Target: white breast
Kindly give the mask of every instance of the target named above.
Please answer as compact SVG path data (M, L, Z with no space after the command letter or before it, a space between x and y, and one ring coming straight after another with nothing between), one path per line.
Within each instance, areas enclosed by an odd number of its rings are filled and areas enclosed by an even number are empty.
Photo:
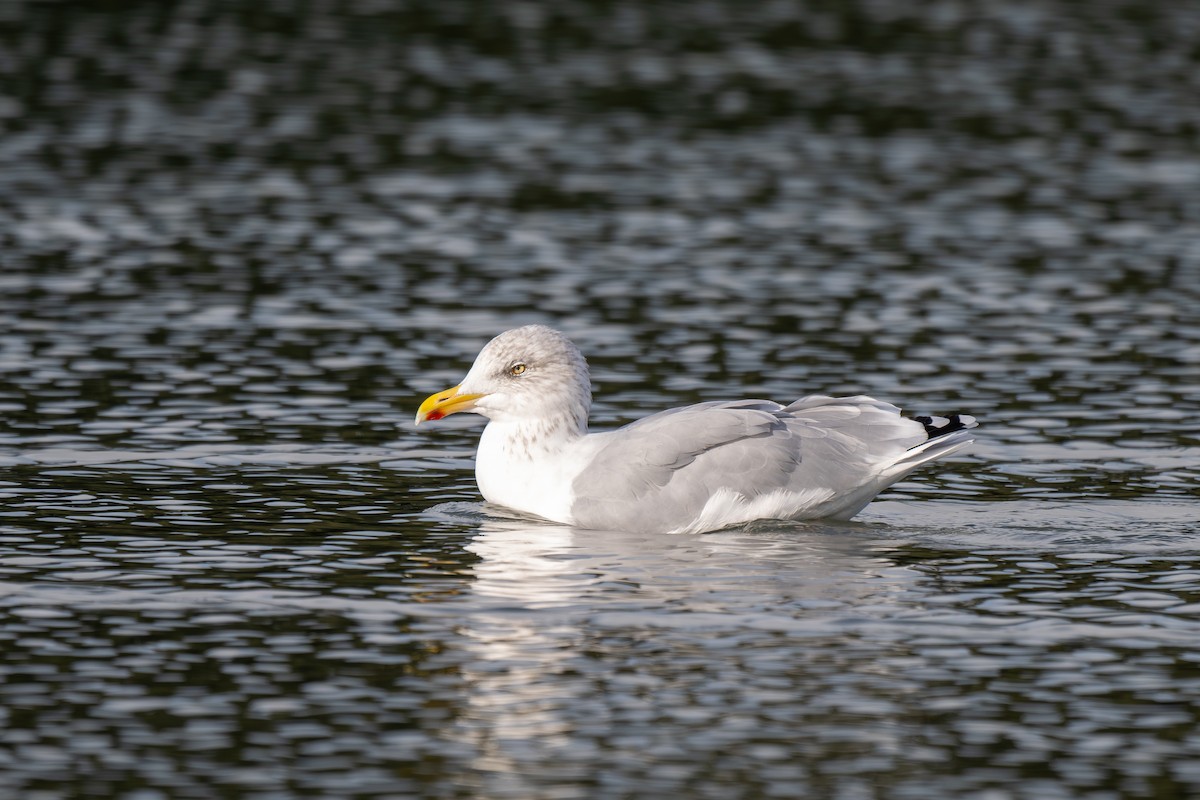
M570 525L571 485L579 471L570 443L534 436L532 432L518 424L491 421L482 433L476 461L476 479L480 491L486 501L558 522Z

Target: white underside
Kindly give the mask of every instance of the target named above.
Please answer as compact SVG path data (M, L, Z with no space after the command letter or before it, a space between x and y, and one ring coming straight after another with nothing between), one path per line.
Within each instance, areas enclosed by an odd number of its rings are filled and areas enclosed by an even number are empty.
M570 512L573 498L571 487L573 481L586 464L579 447L540 449L526 454L520 445L523 441L514 424L493 421L483 430L476 460L476 480L481 493L486 501L564 524L573 524Z
M810 489L801 491L779 490L760 496L748 499L739 493L726 489L720 489L708 500L700 514L692 522L667 532L674 534L700 533L734 526L760 519L810 519L828 516L819 510L835 497L831 489Z

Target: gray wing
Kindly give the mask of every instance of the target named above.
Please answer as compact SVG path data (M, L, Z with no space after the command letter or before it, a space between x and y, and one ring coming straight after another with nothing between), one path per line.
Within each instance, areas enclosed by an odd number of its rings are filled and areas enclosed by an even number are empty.
M726 489L749 500L781 490L811 493L815 496L853 498L904 457L905 452L929 439L922 423L901 417L897 407L863 396L839 398L811 395L785 407L766 400L705 403L659 413L604 435L597 453L574 481L572 515L581 527L632 530L668 530L679 526L672 523L697 517L715 492ZM858 504L858 508L902 474L883 483Z

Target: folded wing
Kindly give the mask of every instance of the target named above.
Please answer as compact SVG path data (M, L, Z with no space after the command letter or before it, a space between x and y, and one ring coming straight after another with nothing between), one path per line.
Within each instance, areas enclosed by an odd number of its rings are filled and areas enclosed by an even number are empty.
M966 423L955 430L933 436L922 421L903 418L895 406L863 396L845 397L807 396L785 407L765 400L706 403L665 411L601 436L596 454L573 482L572 515L577 526L653 532L714 529L757 518L849 518L886 487L924 463L946 455L971 442ZM693 520L681 528L680 519Z

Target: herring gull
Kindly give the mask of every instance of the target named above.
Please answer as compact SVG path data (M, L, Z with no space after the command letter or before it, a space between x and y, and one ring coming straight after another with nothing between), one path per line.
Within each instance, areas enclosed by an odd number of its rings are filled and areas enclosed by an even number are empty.
M698 403L657 413L610 432L588 432L591 388L587 363L578 348L562 333L540 324L502 332L483 348L460 384L428 397L418 408L415 424L469 410L488 418L476 455L476 478L481 495L489 502L544 519L583 528L637 532L700 533L761 519L849 519L863 509L875 496L922 465L955 453L970 444L975 420L968 415L904 418L896 406L865 396L806 396L788 405L757 399Z

